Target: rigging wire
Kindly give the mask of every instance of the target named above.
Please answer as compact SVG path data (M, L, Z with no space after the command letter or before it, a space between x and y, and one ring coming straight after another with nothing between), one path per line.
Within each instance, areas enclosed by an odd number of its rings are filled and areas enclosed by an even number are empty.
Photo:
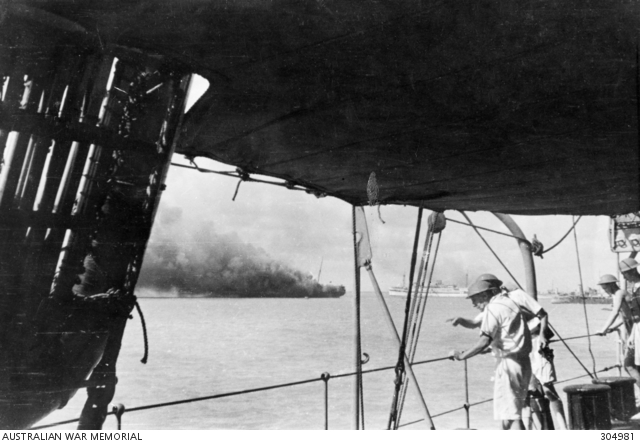
M419 314L419 322L416 331L419 336L423 320L426 307L426 299L428 295L430 288L434 271L435 264L439 248L441 237L441 233L438 233L438 238L435 250L428 282L425 295L425 299L422 310L422 313ZM411 352L410 360L413 364L413 362L417 348L417 336L416 339L416 343Z
M369 274L374 291L386 315L385 318L390 329L397 342L398 346L400 345L400 338L387 304L377 282L370 262L365 267ZM405 356L405 365L406 373L409 379L415 386L415 388L425 414L425 417L432 428L433 424L429 410L414 372L413 371L413 364L410 363L406 355ZM425 361L422 363L433 362L438 360L442 360L442 358Z
M238 179L241 181L253 182L283 187L291 190L300 191L304 191L308 193L316 195L318 197L322 197L326 196L326 193L315 189L305 187L305 186L286 181L284 182L278 182L253 178L246 173L242 173L227 171L217 171L204 168L198 166L193 159L189 159L193 166L172 162L171 165L177 167L195 170L202 173L216 174Z
M408 333L408 328L409 314L411 307L411 300L415 270L417 259L417 252L423 212L423 208L419 207L415 234L411 260L409 283L405 308L405 314L402 338L400 343L398 360L396 366L396 376L394 394L392 400L392 404L388 424L388 430L397 429L398 400L405 371L404 366L405 353Z
M468 220L469 224L474 230L499 262L513 280L520 289L523 288L507 267L502 261L497 254L489 244L478 230L478 227L475 226L465 212L461 211L459 212ZM522 240L518 236L517 239ZM516 236L511 236L514 237Z
M426 269L429 263L429 258L432 246L433 232L429 229L426 236L420 266L418 270L418 276L411 304L409 315L406 320L408 324L408 340L407 338L408 347L406 351L407 359L410 365L412 361L411 357L412 351L414 347L415 319L417 308L420 304L421 300L421 293L424 288L424 278L427 274ZM397 429L400 419L408 386L406 375L404 373L401 389L396 402L397 414L394 429Z
M550 251L560 244L571 232L571 231L575 229L575 227L580 220L582 216L579 216L577 220L573 221L573 225L572 226L562 238L553 245L540 253L539 254L541 255L546 253Z
M430 288L441 238L441 232L439 232L432 261L430 260L432 244L433 244L433 231L430 225L429 236L430 237L428 254L424 268L424 273L417 294L416 314L413 319L412 334L410 341L410 346L408 356L409 363L412 364L414 360L422 324L426 308ZM404 384L400 400L397 424L399 424L405 401L408 384ZM425 290L425 282L429 268L429 264L431 264L431 268ZM424 297L419 297L424 289Z
M584 292L584 288L582 275L581 268L580 257L578 248L577 231L575 229L575 225L576 221L574 220L574 225L573 231L575 243L576 256L577 258L578 272L580 280L580 288L582 297L583 309L585 318L586 330L587 332L588 348L592 361L594 375L597 375L596 370L596 363L594 355L592 351L588 318L586 304L586 298ZM573 220L574 219L576 218L572 216Z
M467 223L453 219L445 218L448 221L472 227L476 229L482 230L509 237L514 238L518 240L526 242L529 244L531 243L527 239L507 233L475 225L470 221Z
M563 343L567 349L587 373L590 377L594 378L594 374L593 376L586 367L565 341L559 334L555 328L551 325L551 323L546 324Z
M518 287L522 289L522 287L510 271L502 261L477 229L470 219L465 213L461 211L462 215L469 221L469 225L473 228L489 249L518 286ZM555 334L563 343L567 349L584 369L587 373L591 374L582 362L565 341L550 323L547 325L552 329ZM595 359L594 361L594 369L595 367ZM592 356L593 359L593 353Z

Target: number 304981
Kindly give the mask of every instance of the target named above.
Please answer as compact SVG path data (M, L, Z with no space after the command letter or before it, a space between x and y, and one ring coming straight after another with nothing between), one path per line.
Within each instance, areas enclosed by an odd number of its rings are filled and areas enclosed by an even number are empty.
M606 441L615 440L619 440L624 441L633 440L635 435L631 432L616 432L614 433L601 433L601 440L608 440Z

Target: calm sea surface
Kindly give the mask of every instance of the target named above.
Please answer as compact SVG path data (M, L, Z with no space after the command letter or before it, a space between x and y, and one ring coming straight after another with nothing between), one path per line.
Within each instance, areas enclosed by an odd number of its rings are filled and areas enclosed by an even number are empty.
M336 375L354 371L354 298L348 294L340 299L212 299L139 298L148 328L150 352L148 365L140 364L143 353L142 329L136 312L128 324L118 365L118 384L114 403L122 403L129 409L148 405L233 392L317 378L324 372ZM123 418L123 429L324 429L324 383L319 381L284 388L179 405L126 413ZM465 401L464 363L447 360L413 367L436 427L440 429L465 428L464 409L443 415L439 414L461 407ZM452 326L444 321L453 316L472 316L477 313L464 298L429 298L415 361L446 357L451 349L465 350L477 341L477 332ZM362 350L371 357L364 370L394 365L398 354L395 340L383 315L383 309L373 293L363 293L362 304ZM394 373L390 370L364 375L366 429L386 429L393 389ZM329 380L329 429L352 429L354 422L354 377L343 377ZM578 304L551 304L551 300L542 298L541 302L550 314L551 322L564 338L587 334L583 306ZM469 395L471 404L492 398L493 357L483 354L468 361ZM597 370L616 364L614 337L592 337L591 345ZM559 342L554 347L560 381L587 373ZM401 421L409 429L428 428L422 414L415 390L410 386ZM471 408L471 428L498 429L498 423L492 419L492 402L487 402ZM87 395L81 391L62 409L40 422L46 424L78 417ZM597 331L610 313L608 305L587 305L587 317L591 332ZM590 372L594 367L586 338L567 342ZM397 326L401 327L405 303L403 298L386 297ZM589 382L588 376L559 385L559 391L567 405L563 386ZM108 416L104 429L116 429L115 417ZM59 428L76 428L74 423ZM605 374L618 375L615 369Z

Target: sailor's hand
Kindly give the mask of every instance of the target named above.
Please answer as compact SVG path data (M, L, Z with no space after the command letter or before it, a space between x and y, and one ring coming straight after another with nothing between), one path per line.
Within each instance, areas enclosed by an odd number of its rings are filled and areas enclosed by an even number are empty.
M445 321L447 322L449 322L453 325L451 326L456 326L460 324L460 320L463 318L457 317L453 318L450 318Z
M608 332L609 334L609 329L604 329L606 330L601 330L595 333L595 334L601 336L605 336Z
M547 347L549 343L549 341L548 339L543 336L545 335L540 335L540 348L542 349Z
M449 353L449 358L453 360L459 361L462 360L462 354L465 352L461 351L457 351L453 350Z

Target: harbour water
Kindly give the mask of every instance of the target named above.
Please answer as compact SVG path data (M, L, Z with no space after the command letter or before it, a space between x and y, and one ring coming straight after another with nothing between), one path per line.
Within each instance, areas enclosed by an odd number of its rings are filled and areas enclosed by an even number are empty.
M150 353L147 365L140 364L143 353L143 335L137 312L128 324L118 365L118 384L114 402L129 408L227 393L317 378L324 372L336 375L354 371L354 298L348 293L340 299L261 299L139 298L148 328ZM124 413L123 430L173 429L319 430L324 428L324 383L320 381L290 387L179 405ZM456 316L474 316L477 312L465 298L429 298L415 361L446 357L451 349L464 350L476 343L478 332L450 326L446 319ZM414 367L437 429L465 428L464 408L444 416L440 413L462 407L465 401L464 363L446 360ZM364 293L362 297L362 350L371 357L364 370L396 365L397 346L384 318L381 306L373 293ZM367 429L386 429L393 389L394 372L390 370L364 375L364 412ZM329 429L353 429L354 377L329 380ZM580 304L551 304L550 299L540 299L550 315L551 322L564 338L586 334L584 310ZM471 404L492 398L493 357L483 354L468 361L469 397ZM559 381L586 374L585 370L560 342L554 345ZM616 364L616 350L613 336L590 338L597 370ZM414 388L410 387L401 420L406 429L427 429ZM471 429L498 429L498 423L492 419L491 401L470 408ZM41 425L78 417L86 396L82 389L65 407L42 421ZM590 331L595 332L610 313L608 305L591 305L586 307ZM591 373L594 366L586 339L576 339L567 343ZM397 326L402 326L405 300L399 297L386 297ZM586 376L557 386L566 404L563 386L590 382ZM108 416L104 429L116 429L115 417ZM75 424L69 424L55 428L75 428ZM613 369L606 375L618 375Z

